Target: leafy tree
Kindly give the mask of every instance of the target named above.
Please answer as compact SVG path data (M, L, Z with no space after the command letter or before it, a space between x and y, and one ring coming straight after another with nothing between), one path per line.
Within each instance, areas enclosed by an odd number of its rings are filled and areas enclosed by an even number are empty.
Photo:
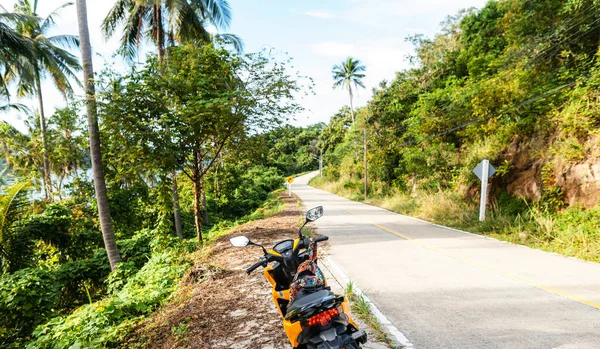
M320 154L317 146L319 134L325 125L321 123L305 127L298 127L287 125L253 136L247 141L252 145L248 145L249 151L243 157L259 160L265 167L274 167L278 169L281 174L287 176L314 169L318 167L318 157Z
M105 37L112 37L121 23L123 24L124 30L121 42L121 53L130 58L135 57L142 43L149 38L157 46L159 64L164 61L166 47L178 44L191 43L195 45L201 45L213 41L214 37L205 27L210 22L219 29L226 29L231 21L231 10L227 0L189 0L184 1L162 0L145 1L127 0L120 0L113 7L103 22L102 29ZM179 199L176 170L172 166L171 170L173 210L176 232L180 237L182 233L181 215L179 208ZM225 34L221 36L228 43L232 43L237 50L241 53L242 41L234 35Z
M343 141L346 134L350 128L352 122L350 109L348 107L344 107L330 118L329 124L325 127L323 129L319 136L318 148L322 150L324 154L331 152Z
M394 188L411 191L420 189L458 191L469 201L477 190L471 170L483 157L507 164L504 176L496 179L495 188L515 190L511 183L526 170L531 170L530 164L539 160L544 170L535 170L541 192L532 196L556 201L564 181L560 176L566 161L584 161L591 142L589 133L573 123L592 129L598 126L597 118L591 116L598 103L580 104L596 86L598 23L597 2L589 0L564 2L555 0L531 1L508 0L504 1L489 1L482 9L468 9L446 19L440 32L430 39L420 35L408 38L415 46L415 54L410 58L414 67L399 73L391 82L384 82L376 89L366 108L360 110L373 134L369 159L373 182L381 188ZM343 185L357 189L355 181L357 141L354 133L344 133L345 137L328 156L336 166L330 168L332 178L347 181ZM339 119L333 118L321 137L327 136ZM519 149L518 161L513 149Z
M334 82L334 88L343 88L348 90L350 101L350 109L352 117L352 123L354 124L355 120L354 116L353 97L352 85L356 88L360 87L365 88L362 80L365 76L364 71L366 71L366 67L361 64L360 60L357 60L351 57L349 57L340 64L334 66L332 70Z
M235 143L235 141L254 129L263 129L279 123L288 115L297 112L300 108L293 100L292 93L298 90L296 83L287 73L285 64L279 63L261 54L249 55L241 57L210 45L206 45L200 49L185 47L171 51L170 58L165 67L166 79L159 80L156 86L160 90L166 91L175 112L169 128L174 134L174 138L180 149L181 158L185 167L183 171L194 184L195 222L198 239L202 242L201 229L201 199L203 177L211 168L224 148Z
M13 151L10 146L9 146L20 133L11 125L4 121L0 121L0 145L2 152L1 154L3 158L4 162L2 170L0 172L2 175L0 178L4 178L3 175L7 173L11 166L12 156Z
M85 0L77 0L77 8L79 35L81 42L81 50L86 96L86 103L90 151L96 198L101 227L107 254L112 270L120 261L120 257L115 239L113 225L111 219L101 153L94 80L91 50L87 20L87 9Z
M279 123L288 115L298 111L299 107L292 99L292 93L298 90L297 84L286 72L286 66L263 54L240 56L211 44L200 47L188 46L170 48L168 60L159 68L157 60L151 60L144 69L119 82L113 95L107 95L111 100L118 98L120 105L107 100L106 105L123 111L109 114L125 116L118 123L125 124L122 129L130 131L123 135L129 139L129 144L138 146L153 158L155 164L164 163L165 154L176 154L179 168L193 183L194 220L198 240L202 241L202 200L204 177L221 156L223 150L246 138L249 132L266 128ZM160 68L163 74L156 74ZM153 166L150 160L146 164Z
M40 179L43 176L41 146L38 141L39 126L35 120L31 118L25 122L29 132L28 135L22 133L6 122L0 122L0 145L2 146L3 156L5 160L5 165L3 172L10 174L13 179L24 179L24 181Z
M78 113L80 109L75 105L71 105L64 108L57 109L49 120L51 151L51 168L58 179L58 183L56 191L61 201L63 196L63 188L65 180L76 179L80 174L89 168L89 157L86 148L86 142L85 131Z

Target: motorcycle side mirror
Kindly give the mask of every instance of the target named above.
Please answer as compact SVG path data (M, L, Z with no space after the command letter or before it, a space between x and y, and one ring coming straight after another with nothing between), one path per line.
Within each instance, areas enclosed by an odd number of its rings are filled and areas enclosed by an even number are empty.
M235 247L244 247L250 244L250 240L247 237L243 236L238 236L230 239L231 244Z
M319 207L315 207L307 211L306 216L306 222L311 222L315 221L320 218L323 214L323 207L321 206L317 206Z
M265 255L267 254L267 250L260 244L255 243L253 242L245 236L238 236L230 239L231 244L235 247L244 247L249 245L261 247L262 250Z
M302 230L303 228L307 223L315 221L320 218L323 214L323 207L321 206L317 206L307 211L305 216L305 220L304 224L300 227L298 234L300 239L304 238L303 237L302 234Z

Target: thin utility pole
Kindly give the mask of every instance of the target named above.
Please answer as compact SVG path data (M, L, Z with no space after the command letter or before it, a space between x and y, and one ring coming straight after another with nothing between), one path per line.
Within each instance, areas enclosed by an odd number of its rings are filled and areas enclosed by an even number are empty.
M367 158L367 135L366 124L363 132L363 136L364 156L364 195L365 201L367 198L368 185L368 181Z
M323 174L323 158L322 149L320 149L319 167L320 175L321 177Z

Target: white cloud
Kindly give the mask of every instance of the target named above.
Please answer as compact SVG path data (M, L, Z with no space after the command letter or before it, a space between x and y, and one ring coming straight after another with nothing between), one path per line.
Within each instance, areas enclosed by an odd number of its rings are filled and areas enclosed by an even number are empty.
M324 11L308 11L303 13L308 16L317 18L326 19L333 18L334 16L328 12Z

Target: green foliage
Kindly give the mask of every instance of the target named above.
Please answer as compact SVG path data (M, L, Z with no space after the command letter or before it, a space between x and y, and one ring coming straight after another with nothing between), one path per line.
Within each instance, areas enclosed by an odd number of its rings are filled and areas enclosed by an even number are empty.
M110 72L106 74L108 88L101 95L100 110L104 116L103 129L110 182L115 189L111 195L117 203L116 220L126 225L116 224L120 233L127 234L127 230L136 231L126 224L140 225L135 222L141 215L133 207L132 188L142 189L151 182L159 183L153 194L162 208L168 205L169 176L181 174L192 183L192 199L194 216L195 232L200 240L203 221L203 199L208 173L230 153L239 153L236 149L240 143L257 143L250 134L280 125L289 115L301 110L292 95L300 90L296 78L288 74L288 62L280 62L265 51L244 56L235 54L213 44L172 47L168 49L169 59L161 63L151 56L144 66L124 76L117 76ZM304 155L292 166L304 169L313 162ZM165 221L166 210L154 210L151 221ZM233 157L232 162L236 164L244 161ZM118 188L124 188L122 197L118 192ZM273 161L282 168L288 165ZM273 154L279 159L281 150ZM148 194L137 191L140 196Z
M138 318L150 313L167 299L172 292L182 274L189 266L179 250L184 245L180 244L155 254L135 275L129 277L125 283L116 281L125 274L131 274L131 264L119 268L117 272L118 276L112 278L112 294L90 305L85 305L77 309L70 315L55 317L46 324L38 327L33 333L34 339L27 348L70 348L74 347L97 348L114 347L132 327ZM123 284L122 288L117 288L119 283Z
M32 244L31 240L27 237L28 231L20 227L18 223L25 214L29 203L26 198L27 192L27 183L18 183L5 189L4 193L0 193L0 263L1 272L4 273L17 270L26 265L31 254Z
M233 209L232 212L235 216L241 216L252 211L264 202L270 192L277 188L281 187L284 181L284 177L279 174L275 168L254 167L242 177L242 181L238 187L233 193L232 200L238 207Z
M408 39L415 45L414 68L398 73L394 81L381 83L366 107L358 110L359 122L365 122L369 131L369 180L374 197L369 202L394 210L444 224L591 260L598 259L598 230L596 220L584 221L599 208L568 207L573 198L567 186L560 185L565 169L574 164L593 163L599 152L596 129L599 125L597 37L593 34L598 13L587 13L594 1L563 1L547 0L535 2L510 1L488 1L482 9L462 12L444 22L441 32L431 39L418 36ZM353 199L360 199L361 157L357 127L346 129L332 126L339 121L336 116L324 130L341 130L333 145L327 147L325 178L316 179L313 184ZM491 205L486 222L477 221L478 181L471 171L482 158L489 158L499 171L493 180ZM540 190L525 199L514 197L513 181L523 175L532 177Z
M231 44L239 49L242 43L233 35L213 35L203 30L207 19L220 27L229 24L230 12L226 2L213 2L195 11L203 20L197 23L161 24L174 30L161 33L182 45L168 48L169 60L164 60L164 40L158 57L151 57L122 76L106 68L97 92L102 151L110 209L122 262L111 273L100 230L93 183L87 175L90 165L88 137L80 107L84 101L69 100L66 108L58 109L45 121L36 114L26 119L27 133L22 133L5 122L0 122L0 172L2 184L13 183L0 191L0 315L7 320L0 324L0 347L62 348L118 346L120 340L136 321L149 314L168 298L188 264L186 254L198 248L197 243L174 238L172 182L178 180L184 231L188 237L197 232L201 237L202 197L206 195L210 223L203 230L212 238L223 232L224 227L263 217L282 208L283 203L269 194L282 186L284 175L316 169L317 140L323 124L307 128L279 127L290 116L302 109L295 100L300 87L296 77L289 74L290 60L279 61L266 50L248 55L236 54L225 49ZM4 100L8 93L5 77L15 79L21 94L41 94L36 85L48 71L59 89L70 98L72 70L80 66L60 45L78 46L76 38L66 35L54 36L45 48L40 46L47 38L43 33L54 24L55 12L45 19L37 18L35 7L38 2L18 1L16 9L26 14L0 14L0 39L5 45L0 50L0 96ZM143 11L160 9L125 1L115 7ZM113 11L107 20L105 30L124 18ZM181 15L190 20L190 6L178 4ZM187 329L183 323L173 330L182 337ZM38 188L45 191L45 199L37 199ZM144 21L143 25L159 28L160 24ZM135 26L126 29L134 32L141 30ZM44 171L47 161L51 174ZM8 110L3 102L0 111ZM31 40L19 40L28 35Z
M256 148L257 157L261 159L263 165L277 168L283 176L288 176L318 168L318 156L320 156L319 147L317 143L320 135L325 125L321 123L310 126L304 128L287 125L259 135L255 136L254 139L260 146Z
M430 39L419 34L407 39L415 45L415 54L410 58L413 67L397 74L394 80L381 82L366 107L357 110L357 124L348 128L343 120L343 112L336 114L322 132L321 144L326 151L324 158L326 162L325 178L315 183L351 198L360 198L363 165L360 130L368 130L368 160L370 191L378 201L434 220L472 227L471 207L479 195L479 182L471 170L484 158L490 159L499 172L492 182L499 221L530 218L533 225L537 224L530 214L530 205L551 215L558 214L573 202L573 195L561 179L568 166L594 161L600 150L595 129L600 125L599 82L596 28L599 14L586 11L598 4L591 0L571 1L546 0L534 2L505 0L488 2L483 8L466 10L446 19L440 32ZM512 196L519 192L512 183L523 176L530 176L539 189L524 201ZM453 201L460 203L453 206L469 211L467 217L444 203ZM400 197L407 198L402 205Z
M61 286L54 273L44 269L26 268L9 275L0 278L0 316L2 320L0 327L0 343L3 347L20 338L29 335L35 326L43 322L46 318L55 313L61 293Z
M319 142L316 146L322 150L325 155L333 151L337 145L343 141L347 131L350 127L352 121L349 108L344 107L334 115L331 118L328 125L322 130L319 136Z

